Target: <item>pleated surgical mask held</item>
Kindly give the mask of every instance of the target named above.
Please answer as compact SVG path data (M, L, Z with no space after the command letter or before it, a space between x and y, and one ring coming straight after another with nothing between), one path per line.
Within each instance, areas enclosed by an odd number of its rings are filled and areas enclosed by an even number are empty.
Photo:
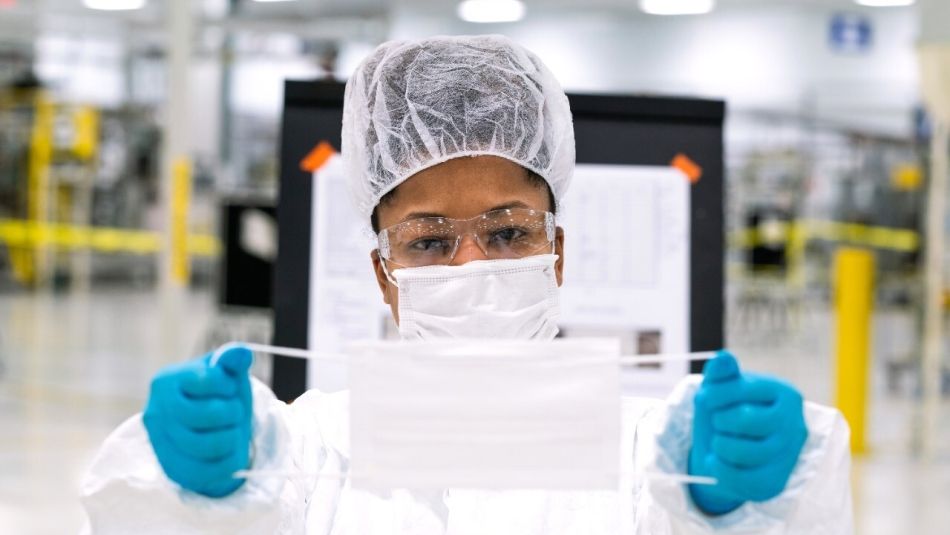
M621 451L620 342L615 339L578 339L545 341L455 339L418 342L357 342L348 347L350 372L350 477L354 488L382 491L397 488L424 489L500 489L617 490L622 462Z
M438 265L394 270L392 274L399 289L399 331L402 338L409 340L421 340L439 338L475 338L552 340L558 332L559 302L555 266L558 256L553 253L514 259L472 261L459 266Z

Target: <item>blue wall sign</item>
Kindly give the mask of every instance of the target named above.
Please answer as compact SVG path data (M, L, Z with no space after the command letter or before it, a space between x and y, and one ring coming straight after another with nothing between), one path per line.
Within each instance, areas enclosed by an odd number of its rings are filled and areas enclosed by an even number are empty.
M833 50L848 53L861 53L869 51L873 44L873 27L871 21L868 17L859 14L839 13L832 17L829 28L829 44Z

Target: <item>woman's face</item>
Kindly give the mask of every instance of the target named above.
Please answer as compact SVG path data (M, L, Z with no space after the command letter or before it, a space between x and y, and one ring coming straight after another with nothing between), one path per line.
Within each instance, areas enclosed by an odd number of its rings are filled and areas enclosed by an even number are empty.
M476 156L455 158L417 173L398 186L391 197L377 207L379 228L383 229L410 219L432 216L456 219L469 219L491 210L505 208L526 208L552 212L548 191L529 180L527 171L522 167L506 159L492 156ZM398 288L387 279L377 251L372 251L372 260L375 272L385 303L391 307L394 318L398 324ZM450 265L461 265L473 260L488 259L471 236L464 236ZM557 281L561 285L563 265L563 230L558 226L555 241L555 253L559 257L555 265Z

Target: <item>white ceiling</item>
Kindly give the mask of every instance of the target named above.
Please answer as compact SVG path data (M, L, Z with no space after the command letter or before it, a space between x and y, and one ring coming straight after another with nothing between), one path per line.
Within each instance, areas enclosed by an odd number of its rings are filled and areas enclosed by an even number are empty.
M438 6L455 3L451 0L300 0L277 2L256 2L252 0L240 0L240 11L250 15L311 17L322 16L375 16L384 15L395 5ZM82 5L82 0L5 0L14 4L14 8L0 8L0 19L18 14L93 15L103 17L134 18L159 15L167 0L148 0L147 8L136 12L114 13L89 10ZM612 9L637 12L637 0L524 0L530 12L569 8L592 9ZM863 9L851 0L718 0L720 7L734 7L772 5L821 5L855 9ZM195 6L212 6L226 4L229 0L194 0Z
M323 36L331 39L354 28L362 30L360 19L370 19L374 27L361 33L378 33L394 10L405 9L416 12L451 14L456 0L300 0L280 2L256 2L252 0L240 0L238 12L230 24L262 33L286 32L309 36ZM133 40L141 36L161 34L168 0L149 0L145 9L128 12L109 12L92 10L84 7L81 0L4 0L15 7L0 7L0 42L30 41L39 33L98 35L118 34ZM527 5L529 16L566 10L611 11L630 17L650 17L638 11L637 0L524 0ZM815 7L830 6L850 10L872 9L859 7L851 0L718 0L719 9L765 8L783 6ZM173 0L191 3L204 19L215 19L214 13L222 13L230 0Z

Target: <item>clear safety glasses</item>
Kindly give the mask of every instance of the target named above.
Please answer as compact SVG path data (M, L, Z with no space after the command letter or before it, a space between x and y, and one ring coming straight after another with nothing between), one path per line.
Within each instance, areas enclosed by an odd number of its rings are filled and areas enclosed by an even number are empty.
M555 218L551 212L520 208L493 210L466 220L439 217L422 217L402 222L382 230L377 235L380 256L387 261L402 267L418 267L434 265L448 265L453 261L464 236L471 235L475 243L488 259L511 259L534 255L552 246L555 236Z

